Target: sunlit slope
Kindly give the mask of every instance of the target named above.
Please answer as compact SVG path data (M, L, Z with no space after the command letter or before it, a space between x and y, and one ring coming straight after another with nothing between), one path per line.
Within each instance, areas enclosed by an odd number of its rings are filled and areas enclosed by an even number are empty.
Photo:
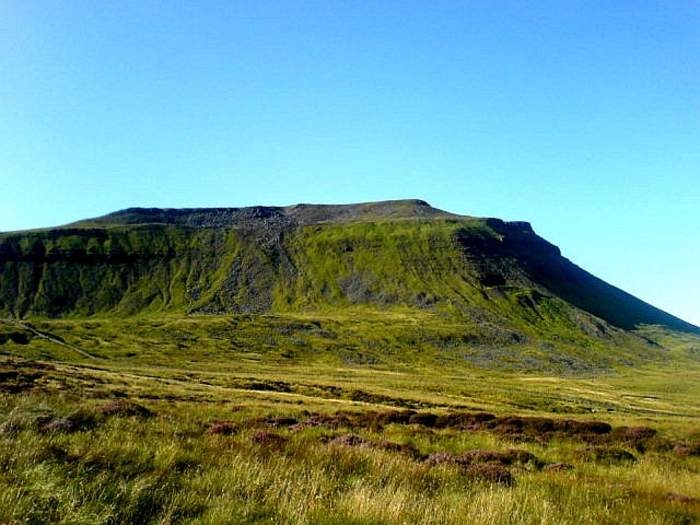
M425 311L458 320L489 334L489 340L504 344L517 343L540 333L557 334L568 339L582 337L604 338L619 337L617 328L630 329L643 324L662 325L675 330L698 331L693 326L659 310L590 275L561 256L558 248L537 236L528 224L457 216L430 207L422 201L395 201L345 206L299 206L284 208L199 209L187 210L132 209L60 228L0 234L0 313L6 317L67 317L126 315L149 313L272 313L334 312L349 308Z

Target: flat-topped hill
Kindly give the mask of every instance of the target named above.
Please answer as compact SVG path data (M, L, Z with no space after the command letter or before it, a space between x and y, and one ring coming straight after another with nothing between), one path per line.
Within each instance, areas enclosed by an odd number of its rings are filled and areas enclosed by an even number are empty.
M558 248L537 235L528 223L462 216L439 210L418 199L346 205L300 205L279 207L165 209L133 208L55 228L0 234L0 317L99 317L172 314L343 314L350 312L397 312L422 318L426 314L450 320L460 338L434 336L436 346L510 348L524 360L529 352L552 348L552 353L618 352L640 355L655 347L634 331L645 325L659 325L667 329L699 334L700 329L652 306L599 279L564 258Z

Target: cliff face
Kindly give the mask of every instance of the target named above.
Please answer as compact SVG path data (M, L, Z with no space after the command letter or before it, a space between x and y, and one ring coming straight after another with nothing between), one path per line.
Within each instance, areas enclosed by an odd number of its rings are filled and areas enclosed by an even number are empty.
M146 226L121 229L61 229L4 236L0 242L0 309L18 316L37 315L59 316L64 315L89 315L114 311L128 314L145 310L170 308L180 306L185 292L178 284L180 272L186 272L192 285L200 280L206 282L214 273L226 239L225 231L198 231L194 232L161 226Z
M514 327L527 323L541 324L552 317L577 326L576 330L597 330L595 316L615 327L630 329L640 324L662 324L674 329L692 331L698 329L599 280L560 256L559 249L536 235L529 224L458 216L437 210L420 201L393 201L345 206L300 205L284 208L267 207L175 210L132 209L54 229L0 234L0 314L6 317L47 316L125 315L163 311L189 313L251 312L256 313L333 309L356 305L380 308L429 308L447 315Z
M493 238L480 239L476 242L468 236L461 241L467 250L476 251L483 260L506 260L500 267L516 268L527 276L529 280L547 293L551 294L582 310L601 318L613 325L625 329L631 329L644 324L659 324L678 330L698 332L698 328L646 303L592 275L562 256L558 248L535 234L528 223L513 222L508 223L495 219L488 219L487 224L500 237L499 241Z

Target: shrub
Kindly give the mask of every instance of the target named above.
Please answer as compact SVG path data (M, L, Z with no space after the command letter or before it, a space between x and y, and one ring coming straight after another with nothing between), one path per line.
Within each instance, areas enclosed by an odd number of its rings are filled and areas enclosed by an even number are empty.
M558 472L565 471L573 469L573 466L569 464L559 462L561 463L554 463L543 466L543 470L553 472Z
M443 464L458 464L458 456L456 455L444 452L431 453L425 460L425 463L432 466Z
M407 424L412 416L416 414L416 412L412 410L405 410L399 411L395 410L386 411L377 413L374 418L377 423L381 425L394 423L399 424Z
M533 454L529 452L524 450L514 449L509 449L506 453L506 455L512 463L523 464L530 464L539 467L542 465L542 461Z
M386 440L382 440L374 444L374 448L375 447L381 450L391 451L405 454L413 458L419 458L420 454L419 450L414 445L409 443L405 444L398 443L392 442Z
M286 416L277 416L273 417L269 417L264 420L269 425L273 427L288 427L297 424L298 422L297 418Z
M457 461L464 464L483 463L499 463L505 465L509 465L514 462L510 454L496 451L486 450L472 450L459 455Z
M96 412L104 416L126 417L135 416L135 417L148 418L154 415L152 411L145 407L130 401L122 399L117 399L97 407Z
M339 436L331 440L330 443L337 445L354 447L361 446L365 446L370 445L368 441L360 436L352 434L348 434Z
M693 504L700 503L700 499L698 498L692 497L677 493L670 492L666 494L665 499L669 501L677 502L685 504Z
M338 428L342 427L349 428L353 426L352 421L344 414L340 413L335 415L319 414L314 414L302 422L293 424L289 427L291 431L296 431L312 427L325 426L331 428Z
M567 420L565 423L565 432L570 435L585 434L606 434L611 432L612 428L610 424L600 421L581 421Z
M251 437L251 442L256 445L267 447L275 448L280 447L286 443L287 438L276 433L263 430L255 432Z
M525 450L511 449L505 452L486 450L474 450L466 452L458 457L458 462L467 464L482 463L497 463L502 465L523 464L528 464L539 465L541 461L534 455Z
M664 448L663 440L656 439L656 443L651 442L656 438L657 430L643 426L636 427L619 427L614 429L610 435L610 439L623 443L633 448L639 452L643 452L652 444L657 448Z
M236 424L230 421L215 421L210 427L208 431L209 434L213 434L228 435L234 434L238 430Z
M673 448L673 452L681 456L700 456L700 442L695 442L691 443L682 443L676 444Z
M505 466L489 463L487 464L482 464L470 465L465 472L468 477L477 480L508 485L513 485L514 479L510 471Z
M495 420L489 425L496 433L503 434L518 434L522 433L525 425L522 418L510 417L505 418L499 418Z
M477 430L486 427L488 422L495 420L496 416L492 414L481 412L476 413L458 412L454 412L439 417L436 426L443 427L457 428L471 430Z
M39 430L46 433L55 432L63 432L70 433L80 431L89 430L97 426L98 421L93 413L80 408L65 418L54 418L42 425Z
M632 463L637 461L637 458L632 454L626 450L620 448L601 446L596 446L594 447L589 447L580 452L578 455L581 459L607 463Z
M438 420L438 416L434 414L430 413L415 413L409 417L408 424L416 424L428 427L435 427Z
M70 419L66 418L55 418L42 427L42 431L47 433L56 432L64 432L68 433L73 432L78 430L76 426Z
M48 423L54 418L51 412L46 411L36 412L14 409L9 413L7 418L0 426L0 433L10 434L12 435L28 429L40 429Z

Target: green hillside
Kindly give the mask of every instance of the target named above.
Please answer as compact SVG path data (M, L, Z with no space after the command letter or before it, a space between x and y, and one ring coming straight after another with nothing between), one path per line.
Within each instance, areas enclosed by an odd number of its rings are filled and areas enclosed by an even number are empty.
M293 327L299 314L309 319L334 319L339 326L349 323L339 345L317 338L300 345L314 349L316 357L331 349L334 356L373 349L378 363L410 350L428 361L558 371L583 371L669 358L664 348L636 329L649 325L696 334L698 329L635 298L585 272L560 255L559 249L536 235L529 224L459 216L435 209L421 201L391 201L347 206L300 205L284 208L269 207L177 210L131 209L62 227L0 235L0 314L5 318L118 318L147 315L163 316L267 314L259 319L249 339L265 333L270 316ZM396 319L410 319L408 327Z
M174 210L131 209L57 228L0 234L0 523L388 524L660 524L688 524L700 521L700 339L698 329L633 297L576 267L526 223L458 216L434 209L419 200L353 205Z
M528 224L457 216L437 210L421 201L393 201L382 203L340 206L299 205L287 208L195 209L175 210L131 209L60 228L0 234L0 312L18 317L141 313L148 312L277 312L323 310L361 304L381 308L400 306L432 310L473 318L491 315L536 323L555 310L562 318L573 315L560 299L619 328L630 329L642 324L661 324L670 328L693 331L698 329L642 302L584 272L560 256L559 250L536 235ZM586 319L596 329L603 330L598 320Z

